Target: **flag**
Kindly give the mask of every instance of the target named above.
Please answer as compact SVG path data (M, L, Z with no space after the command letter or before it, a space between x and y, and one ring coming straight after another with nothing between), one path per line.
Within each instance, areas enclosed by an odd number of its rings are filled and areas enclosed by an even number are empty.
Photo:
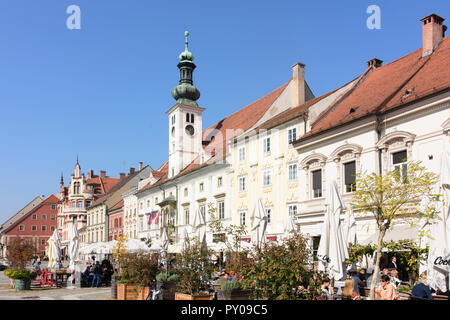
M158 211L156 216L156 220L155 224L159 224L159 222L160 212Z
M148 224L150 225L155 217L156 217L156 213L157 213L156 211L152 211L149 216Z

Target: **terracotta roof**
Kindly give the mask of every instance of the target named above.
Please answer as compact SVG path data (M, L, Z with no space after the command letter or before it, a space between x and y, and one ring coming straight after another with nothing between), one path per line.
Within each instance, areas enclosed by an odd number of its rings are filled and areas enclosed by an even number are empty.
M122 208L124 204L124 201L122 197L121 201L120 201L108 210L111 211Z
M43 203L57 203L59 202L59 198L52 194L52 195L48 197L48 198L43 201Z
M105 177L107 178L98 177L94 177L96 178L92 178L88 179L86 183L89 184L93 184L100 185L102 189L102 194L108 193L108 192L121 180L117 178L113 178Z
M213 163L219 159L223 159L226 155L227 145L227 141L247 130L259 120L289 84L290 81L263 97L241 109L220 121L214 125L203 131L203 148L207 149L208 153L212 153L212 156L204 163L200 165L200 156L197 157L174 177L169 180L175 179ZM151 173L156 177L160 178L157 182L148 184L136 193L140 193L163 184L168 181L168 160L156 171L160 174ZM227 137L227 130L238 130L243 129L230 134L229 131ZM216 139L218 132L219 130L221 137Z
M434 53L423 58L421 48L395 61L380 67L366 69L366 77L362 76L355 89L346 97L335 104L312 124L312 129L297 141L307 138L319 133L367 116L381 113L418 99L448 88L450 84L450 37L446 37ZM406 90L411 90L411 94L405 98Z
M247 130L252 126L260 119L288 85L290 81L288 82L272 92L256 101L250 104L203 131L203 140L204 142L203 147L209 151L214 151L214 153L219 154L226 155L227 145L227 141ZM240 130L232 134L229 131L227 137L227 129ZM221 139L214 139L217 134L217 130L220 131Z

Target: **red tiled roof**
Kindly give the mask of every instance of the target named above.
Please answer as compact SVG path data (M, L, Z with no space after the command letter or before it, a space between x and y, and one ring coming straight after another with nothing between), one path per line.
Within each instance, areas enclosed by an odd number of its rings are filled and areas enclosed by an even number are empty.
M247 130L259 120L289 84L290 81L260 99L248 105L203 131L203 148L214 155L204 163L200 165L200 156L197 157L174 177L171 179L174 179L208 165L217 160L226 157L227 141ZM168 180L168 160L156 171L161 173L156 175L152 172L155 177L161 178L153 184L148 184L137 192L140 193L164 183ZM229 131L227 137L227 130L238 130L243 129L232 134ZM220 131L220 135L217 140L216 137ZM217 156L219 153L221 157Z
M366 116L383 112L442 90L448 88L450 84L450 37L446 37L434 53L423 58L421 48L395 61L383 66L366 70L368 76L362 77L357 86L345 99L336 103L318 119L313 123L311 131L302 136L298 141L324 131ZM407 89L414 89L409 97L403 98Z
M52 194L52 195L48 197L48 198L43 201L43 203L57 203L59 202L59 198Z
M101 186L102 194L108 193L120 180L121 179L115 178L108 178L96 177L94 178L88 179L86 183L89 184L94 184L99 185Z
M123 197L121 201L120 201L108 210L111 211L117 209L122 208L124 204L124 202Z

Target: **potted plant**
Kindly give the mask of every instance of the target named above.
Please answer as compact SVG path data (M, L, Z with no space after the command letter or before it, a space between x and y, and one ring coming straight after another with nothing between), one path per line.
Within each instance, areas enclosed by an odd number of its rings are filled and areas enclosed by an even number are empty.
M10 261L11 266L11 270L5 270L5 275L11 279L14 279L15 283L15 287L17 291L26 290L30 290L31 280L36 278L37 274L35 271L27 270L26 265L34 256L36 251L35 246L31 243L29 243L22 238L18 238L8 245L7 256L8 261Z
M181 276L175 273L170 273L162 272L157 275L156 278L158 284L158 288L160 285L162 289L163 300L174 300L175 298L175 292L177 285L177 283L181 280Z
M218 300L249 300L249 297L251 293L251 291L247 290L243 290L242 285L242 280L236 279L231 279L233 280L226 281L222 283L219 291L217 292Z
M213 268L213 266L210 260L211 252L207 249L205 244L198 241L187 240L187 244L177 259L176 266L177 271L181 278L175 294L175 300L213 300L213 295L208 292L209 282Z
M4 273L8 278L16 280L15 281L15 289L18 291L26 290L30 290L31 282L31 280L36 278L37 274L37 272L29 270L24 269L18 270L13 270L9 269L4 271Z
M135 253L128 253L124 255L121 260L121 271L122 269L120 280L117 284L117 300L145 300L150 293L153 286L154 286L158 269L158 254L151 254L143 252L139 252Z

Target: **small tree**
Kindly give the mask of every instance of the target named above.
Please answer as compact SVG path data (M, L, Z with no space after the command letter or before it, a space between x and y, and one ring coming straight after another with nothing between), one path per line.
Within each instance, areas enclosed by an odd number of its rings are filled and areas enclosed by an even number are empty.
M25 269L27 263L34 257L36 249L34 245L21 238L13 240L9 245L8 244L6 257L11 264L11 267L17 269Z
M435 217L436 213L435 201L439 200L439 195L433 193L434 186L438 181L438 176L430 172L418 162L408 162L406 172L401 172L397 170L390 171L383 175L361 173L357 175L356 180L356 192L355 190L352 204L355 209L364 212L368 212L373 213L379 233L376 248L376 261L374 275L378 274L383 240L387 230L391 228L395 220L402 219L413 226L415 222L422 218L429 219ZM375 282L377 277L373 276L370 288L370 299L374 299ZM420 201L424 198L432 199L424 207Z
M213 270L213 266L210 259L211 253L209 250L205 249L202 243L201 243L197 239L193 240L187 240L187 244L177 258L176 265L177 272L181 278L179 288L182 293L193 295L199 294L203 291L207 291L209 280Z
M139 287L152 287L156 279L156 275L157 275L159 271L158 254L154 253L138 252L134 253L127 253L123 254L120 258L121 266L121 283L127 283L134 284Z
M212 203L208 203L208 212L210 215L210 221L208 225L210 229L213 233L224 233L225 237L217 239L218 241L225 244L230 255L230 261L227 262L227 265L234 270L239 273L240 266L247 255L246 251L242 250L242 237L246 235L247 233L245 226L229 225L225 227L222 220L216 217L216 209Z
M308 263L311 257L311 252L306 238L299 233L289 238L283 239L281 243L273 242L265 242L262 247L256 248L250 255L247 263L243 264L242 271L244 289L254 288L252 298L261 299L272 299L283 300L306 299L310 296L299 297L296 293L296 288L300 285L308 289L307 292L314 296L315 285L319 281L313 281L313 271L308 267Z
M121 234L118 238L116 243L113 247L113 256L118 267L120 272L121 263L123 259L123 258L127 252L127 248L126 244L127 238L126 236Z

